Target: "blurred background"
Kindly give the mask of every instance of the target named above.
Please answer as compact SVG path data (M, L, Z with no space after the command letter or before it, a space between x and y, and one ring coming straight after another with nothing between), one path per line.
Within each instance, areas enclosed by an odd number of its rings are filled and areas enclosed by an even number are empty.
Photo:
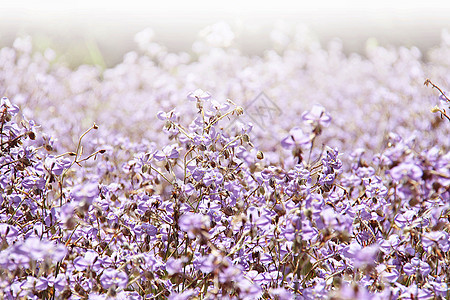
M263 53L265 49L271 48L273 39L283 39L283 36L273 36L273 29L288 32L300 27L308 29L324 45L333 38L340 38L343 42L345 53L356 52L363 54L367 43L375 43L385 46L393 45L416 46L424 52L439 44L442 30L450 30L450 1L435 0L423 1L414 0L404 1L379 0L375 1L348 0L344 1L323 0L307 1L289 1L285 0L269 1L237 1L233 0L224 2L202 0L180 1L171 0L153 1L129 0L125 1L85 0L70 1L62 0L1 0L0 5L0 47L11 46L17 36L31 35L36 50L52 47L58 53L73 67L83 63L95 63L112 66L121 61L124 54L132 49L136 49L135 34L148 27L152 28L153 40L166 46L169 51L192 51L192 45L204 28L212 24L223 21L229 24L234 33L233 46L250 55Z

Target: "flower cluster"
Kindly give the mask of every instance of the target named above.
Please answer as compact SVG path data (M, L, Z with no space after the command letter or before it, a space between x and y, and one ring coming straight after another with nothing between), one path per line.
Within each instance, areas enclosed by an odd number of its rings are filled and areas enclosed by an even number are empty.
M229 48L231 35L226 31L226 48L212 47L208 53L200 53L199 63L189 64L185 55L169 55L152 43L141 43L145 54L129 53L121 65L102 71L85 65L72 72L45 56L32 55L25 39L14 49L0 49L0 80L13 99L2 98L0 105L0 298L62 299L448 299L450 279L450 155L448 151L448 123L444 122L445 110L438 117L427 112L421 92L412 93L409 103L389 106L415 89L410 83L422 73L415 50L400 49L393 52L380 48L372 49L370 63L358 57L344 57L333 47L327 52L298 45L286 48L283 55L268 52L266 62L255 61L251 63ZM260 79L279 93L290 96L290 84L276 85L294 75L302 79L310 71L312 83L322 82L321 88L342 101L312 105L289 100L292 109L270 127L265 129L248 122L250 107L221 96L227 89L230 94L245 95L237 81L251 87ZM215 72L227 77L236 59L248 68L233 74L237 79L210 92L197 88L198 80L215 80ZM332 70L341 70L346 86L325 79ZM400 84L385 83L378 74L396 71ZM358 85L349 79L355 70L367 75ZM444 45L432 55L448 60ZM39 88L23 83L33 75L39 82ZM312 100L327 95L309 89ZM296 51L301 48L311 57L304 61ZM271 77L252 77L269 69ZM70 115L64 104L65 99L72 101ZM177 77L183 77L186 82L181 89ZM352 102L344 101L344 95L354 95ZM63 78L69 78L65 85L56 84ZM38 126L29 116L33 116L43 124ZM102 126L89 125L93 118ZM218 40L208 31L208 40ZM385 121L381 113L392 114ZM366 93L362 100L359 87ZM391 60L390 67L382 63Z

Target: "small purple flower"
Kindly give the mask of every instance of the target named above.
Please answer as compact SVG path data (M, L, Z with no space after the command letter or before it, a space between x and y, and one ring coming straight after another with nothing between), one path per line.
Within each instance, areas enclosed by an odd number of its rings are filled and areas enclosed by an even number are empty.
M373 176L375 173L375 172L374 168L370 167L359 167L356 171L356 175L360 178L365 178Z
M243 279L242 276L242 270L235 266L230 264L230 265L219 273L219 280L221 283L232 282L236 282Z
M331 149L326 151L326 157L322 159L322 162L324 166L334 169L336 172L340 171L343 165L341 160L338 157L343 154L339 153L339 152L337 148L333 149Z
M172 145L164 147L162 151L157 151L154 155L153 157L158 161L161 161L165 159L174 159L179 157L179 153L177 149L177 145L175 144Z
M424 276L427 276L430 272L430 266L425 262L416 257L414 257L411 261L410 263L406 263L403 268L403 271L408 275L412 275L418 272Z
M319 179L319 183L322 185L332 185L336 177L334 173L331 173L327 174L322 174Z
M157 114L158 119L163 120L168 120L173 121L177 120L178 116L178 114L173 110L172 110L167 113L163 111L159 111Z
M210 186L213 183L217 185L221 184L223 181L223 175L217 170L213 169L206 172L203 178L203 181L206 186Z
M203 135L195 135L193 139L193 143L196 145L209 146L211 143L211 138L207 136Z
M58 176L62 174L65 169L69 168L72 162L68 159L57 159L51 156L50 156L45 159L45 164L47 168L48 169L52 171L52 173Z
M37 291L41 291L46 290L50 285L51 287L51 280L49 278L42 276L41 276L37 282L35 286L35 287Z
M411 210L407 210L406 212L398 214L394 219L395 222L398 227L402 228L408 225L411 225L413 221L413 220L417 215L417 213L415 211Z
M368 197L373 197L377 196L381 197L385 197L388 191L388 189L381 183L370 183L366 188L366 193Z
M192 298L196 293L195 291L191 289L188 289L181 293L171 293L171 294L168 299L169 300L187 300L192 299Z
M187 232L190 239L195 239L196 235L201 229L205 229L209 227L210 225L210 220L209 216L200 214L190 213L189 213L182 215L179 219L179 226L182 231Z
M211 98L211 94L200 89L196 89L195 91L189 93L187 97L190 101L204 100L205 101L210 99Z
M30 189L36 187L42 190L43 189L45 188L45 184L46 182L44 177L40 177L32 175L25 177L22 181L22 186L27 189Z
M380 251L387 253L391 251L391 250L395 248L400 244L400 240L398 235L397 234L393 234L389 236L388 240L382 240L380 243Z
M399 278L400 274L395 268L388 268L385 264L381 264L376 267L377 272L381 275L384 280L391 283L395 282Z
M79 202L83 202L88 204L92 204L93 200L97 198L99 194L99 190L98 183L92 182L93 183L89 182L88 183L84 183L77 185L72 189L71 194L70 194L73 199Z
M166 265L166 269L169 275L172 275L181 272L183 267L183 260L181 259L175 259L172 257L171 257L167 260Z
M433 288L436 294L440 295L444 298L446 296L448 289L448 287L446 283L445 282L441 282L437 281L438 282L433 282L429 283L433 286Z
M73 262L75 269L79 271L83 271L89 267L92 267L97 260L98 259L98 255L95 251L91 250L89 250L85 253L84 257L80 256L76 257ZM94 271L98 271L99 270L101 266L100 264L96 264L96 268L95 266Z
M187 171L188 169L188 173L187 175L191 174L193 179L194 178L197 181L201 181L203 178L206 172L206 169L202 168L196 167L191 168L191 170L188 166Z
M323 127L328 127L331 121L331 116L326 112L324 107L320 105L314 105L310 111L307 111L302 114L302 119L304 123L313 126L311 127L315 127L319 125Z
M214 255L210 254L207 256L202 256L195 260L194 259L194 264L196 267L198 269L204 273L210 273L216 269L217 267L217 261L218 261Z
M433 232L425 233L422 237L422 244L425 249L425 250L429 251L432 246L435 245L439 247L442 251L447 252L450 248L449 236L447 232L443 231L431 231Z
M300 164L298 164L294 166L294 169L290 170L288 173L289 176L295 179L297 179L297 178L306 180L309 182L311 178L310 175L310 171L304 168L304 166Z
M314 227L313 227L309 221L304 221L303 223L302 221L301 233L302 239L306 240L307 241L311 241L311 243L315 242L319 236L319 234L318 230Z
M5 107L6 107L8 113L14 116L19 112L19 107L16 105L12 105L9 99L5 97L4 97L0 99L0 107L2 111L4 106Z
M128 281L128 277L125 272L116 270L117 269L115 269L110 268L105 270L100 278L100 281L103 287L106 289L114 285L117 285L118 287L125 288L127 285Z
M296 147L302 147L309 148L311 141L311 137L309 134L305 134L302 130L302 129L298 127L294 127L289 131L289 135L284 138L281 140L281 144L283 148L290 149Z
M400 299L404 299L411 298L414 296L414 299L421 300L425 300L434 298L433 297L430 291L424 288L420 288L414 283L407 288L405 292L400 295Z
M289 300L293 299L293 296L291 292L290 291L283 288L275 288L277 289L272 289L271 288L270 293L275 299L282 300Z
M393 179L398 181L405 177L408 177L413 180L417 181L422 178L423 173L422 169L417 165L413 163L401 163L401 164L395 167L391 170L390 169L390 174Z

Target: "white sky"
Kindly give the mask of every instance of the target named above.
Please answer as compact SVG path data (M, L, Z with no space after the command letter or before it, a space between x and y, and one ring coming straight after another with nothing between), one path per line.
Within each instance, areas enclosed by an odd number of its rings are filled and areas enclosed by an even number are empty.
M275 14L296 14L315 13L323 15L338 14L344 14L348 16L355 13L372 14L382 14L392 16L396 14L406 14L435 13L444 14L450 10L450 1L438 0L377 0L373 1L355 0L321 0L299 1L278 0L274 1L238 0L225 1L199 0L182 1L178 0L167 0L153 1L131 0L122 1L112 0L4 0L0 2L1 15L12 14L18 16L24 13L33 14L37 17L41 15L63 15L80 13L92 15L116 14L133 15L149 14L154 15L163 13L167 17L188 13L190 15L204 15L211 14L220 16L220 13L247 16L257 14L262 14L268 16Z
M410 45L423 44L426 49L439 42L441 29L445 28L450 30L450 0L317 0L299 1L277 0L221 0L161 0L155 1L125 0L0 0L0 46L9 43L14 36L26 33L55 36L62 39L69 38L76 42L76 38L96 39L102 47L112 52L117 45L131 43L133 34L147 27L152 27L156 34L155 38L173 49L178 50L190 47L199 30L217 21L225 21L235 26L239 25L247 31L243 40L249 40L253 43L261 42L262 35L252 35L257 32L267 32L269 24L282 20L292 24L305 24L321 38L326 40L333 37L340 37L350 50L361 51L368 37L375 37L383 42ZM125 51L118 48L116 56ZM254 46L261 49L264 44Z

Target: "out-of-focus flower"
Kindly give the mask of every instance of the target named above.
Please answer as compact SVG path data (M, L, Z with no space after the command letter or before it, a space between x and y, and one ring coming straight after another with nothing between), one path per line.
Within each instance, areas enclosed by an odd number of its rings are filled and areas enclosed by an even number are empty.
M282 147L286 148L287 149L291 149L295 147L298 147L309 148L311 141L311 137L309 134L305 134L301 128L297 127L294 127L296 128L292 128L289 132L290 135L289 135L282 139L281 142Z
M176 143L172 145L164 147L162 151L158 151L154 153L153 157L158 161L161 161L165 159L173 159L178 158L179 154Z
M189 213L182 215L179 220L179 226L182 231L187 232L190 239L194 239L196 236L200 231L200 230L208 228L210 224L210 217L206 215L190 213Z
M166 269L169 275L172 275L181 272L183 267L183 260L181 259L175 259L171 257L171 258L168 259L166 263Z
M87 250L83 258L81 255L74 259L73 264L75 268L79 271L83 271L89 267L93 267L94 272L95 271L99 271L101 266L101 264L99 260L98 259L98 255L95 251L91 250Z
M99 191L98 183L92 182L88 182L81 184L77 185L72 189L71 193L71 197L76 201L88 204L92 204L93 200L97 198L99 194L100 190Z
M310 111L305 111L302 115L302 119L304 123L313 126L311 127L315 127L319 125L323 127L328 127L331 121L331 116L326 112L324 107L320 105L314 105Z
M391 175L393 179L398 181L405 177L407 177L413 180L417 181L422 177L423 173L422 169L417 165L414 163L401 163L401 164L395 167L390 171L390 175Z
M189 93L187 97L190 101L194 101L201 100L205 101L210 99L211 98L211 94L207 92L200 89L196 89L195 91Z
M102 285L105 289L107 289L114 285L121 288L125 288L127 285L128 281L128 277L125 272L116 270L116 269L109 268L104 271L100 278L100 281Z
M188 289L181 293L173 293L169 296L168 300L187 300L192 299L192 297L195 293L195 291L191 289Z

